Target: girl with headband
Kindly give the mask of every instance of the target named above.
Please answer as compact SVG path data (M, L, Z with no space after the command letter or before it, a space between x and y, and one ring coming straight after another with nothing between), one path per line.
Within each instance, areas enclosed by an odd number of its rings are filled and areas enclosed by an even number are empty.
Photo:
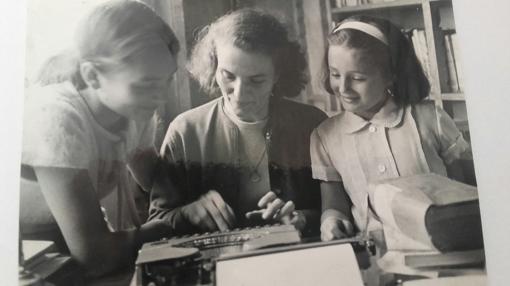
M457 159L470 155L470 148L452 119L432 102L423 101L429 94L429 83L409 41L397 27L385 20L362 16L354 16L343 21L329 33L323 85L328 92L337 96L345 111L326 120L314 130L311 136L311 152L313 176L321 181L322 206L321 227L321 238L326 241L353 235L358 230L364 232L381 228L370 208L368 198L368 184L373 181L430 172L458 179L462 178ZM350 222L353 217L354 225Z
M81 22L75 34L74 49L51 59L38 78L41 85L31 89L26 101L23 140L21 182L21 236L33 239L48 239L63 238L63 245L82 269L81 273L87 276L99 276L127 267L133 267L137 251L144 242L156 240L171 234L171 226L160 219L143 224L135 204L133 180L147 192L152 187L152 172L156 166L157 154L154 144L155 121L153 116L157 107L164 103L169 86L177 67L178 41L169 26L149 7L141 2L129 0L104 1L92 10Z

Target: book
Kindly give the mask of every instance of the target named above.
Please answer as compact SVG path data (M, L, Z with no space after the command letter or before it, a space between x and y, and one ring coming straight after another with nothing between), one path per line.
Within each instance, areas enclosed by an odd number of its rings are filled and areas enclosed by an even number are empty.
M406 267L407 266L415 268L425 268L423 267L431 268L454 267L465 267L480 266L484 265L485 257L483 249L475 249L477 250L459 251L443 253L436 252L422 253L418 252L410 253L406 253L404 259Z
M452 33L454 34L451 34L451 40L453 51L453 55L455 60L455 64L457 73L457 79L459 88L459 92L464 90L464 79L463 74L462 63L459 48L459 46L456 33Z
M446 57L447 62L448 78L448 85L450 92L454 92L455 93L460 91L459 85L458 82L458 77L456 65L456 61L454 55L452 40L452 35L450 34L445 34L444 38Z
M334 6L338 8L340 8L346 6L346 0L335 0L334 2Z
M22 239L21 246L22 247L23 263L24 265L29 267L37 264L45 260L45 254L52 252L56 252L56 247L54 242L50 241L23 240Z
M345 1L346 5L347 6L357 6L359 5L358 0L347 0Z
M382 222L386 243L388 250L398 250L437 251L444 252L469 250L483 248L483 242L477 188L473 186L467 185L436 174L430 173L392 179L373 183L369 185L369 198L376 214Z

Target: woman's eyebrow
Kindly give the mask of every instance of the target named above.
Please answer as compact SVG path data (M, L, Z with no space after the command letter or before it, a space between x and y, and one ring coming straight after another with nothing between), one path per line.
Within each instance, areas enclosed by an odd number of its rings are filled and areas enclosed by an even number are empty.
M166 80L173 78L173 73L171 76L167 78L161 77L144 77L140 79L140 82L145 83L156 83L161 81Z
M245 77L254 78L258 78L267 77L267 74L263 73L258 73L260 74L249 75ZM221 73L222 72L226 72L233 75L237 75L236 74L232 72L225 68L220 68Z

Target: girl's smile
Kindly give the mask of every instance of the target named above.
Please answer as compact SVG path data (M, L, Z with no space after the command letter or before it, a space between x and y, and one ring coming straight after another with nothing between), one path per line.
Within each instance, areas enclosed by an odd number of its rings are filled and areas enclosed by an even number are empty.
M368 120L378 111L385 101L387 97L386 89L391 85L391 80L388 76L383 74L379 68L370 62L370 58L361 51L344 46L332 45L328 51L329 78L331 87L334 92L339 98L342 105L345 110L352 112Z

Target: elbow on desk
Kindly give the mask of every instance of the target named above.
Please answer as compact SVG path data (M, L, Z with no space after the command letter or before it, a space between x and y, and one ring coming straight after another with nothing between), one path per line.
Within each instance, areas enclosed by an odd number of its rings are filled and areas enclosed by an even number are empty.
M110 273L119 271L133 265L134 260L133 251L124 243L115 238L116 235L113 234L106 237L97 237L92 239L86 243L74 247L70 247L71 256L86 277L98 277Z

